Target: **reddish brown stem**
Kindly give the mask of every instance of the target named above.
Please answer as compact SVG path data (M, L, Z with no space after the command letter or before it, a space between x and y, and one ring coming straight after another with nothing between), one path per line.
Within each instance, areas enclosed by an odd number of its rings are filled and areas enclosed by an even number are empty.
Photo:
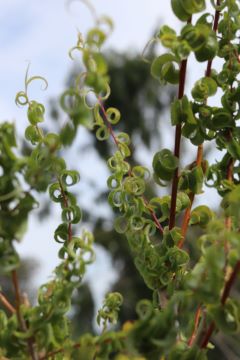
M216 9L215 14L213 27L213 31L216 33L218 29L219 19L220 15L220 11ZM212 62L212 60L209 60L207 65L206 76L209 77L211 76ZM222 0L217 0L217 6L220 6L220 1Z
M177 194L178 183L179 177L178 175L179 169L177 168L174 173L173 182L172 181L171 201L170 212L169 225L169 229L172 229L175 225L176 206ZM183 97L185 88L186 75L187 63L188 59L184 59L181 63L180 68L179 82L178 95L178 99L181 99ZM182 131L181 128L181 124L177 124L179 125L176 125L175 134L174 154L179 160L180 154L181 135ZM190 17L188 21L189 25L191 22L192 18Z
M229 296L231 289L237 277L238 273L240 270L240 259L236 264L229 278L226 282L223 291L221 298L221 304L224 305L226 301ZM215 328L215 323L211 322L207 331L203 339L201 344L201 348L205 348L207 345ZM232 180L233 176L233 171L234 161L235 160L231 159L228 164L226 173L226 177L228 180ZM226 217L225 221L225 225L228 230L232 229L231 228L232 222L230 217ZM225 251L227 254L228 248L227 243L225 243ZM221 12L217 11L216 11L217 17L218 20ZM228 134L229 140L231 140L231 134L230 130ZM220 0L217 0L217 5L220 5ZM232 91L232 87L231 85L231 89ZM230 66L231 68L231 63Z
M224 305L226 301L229 296L231 289L236 280L237 276L240 271L240 259L236 264L232 272L230 277L226 283L225 284L223 292L221 298L221 304ZM204 348L206 347L215 328L215 325L212 321L204 337L200 346L202 347L200 348Z
M181 230L182 236L181 240L179 242L177 247L182 248L183 245L185 240L190 218L191 211L195 196L195 194L191 193L189 197L190 199L190 205L186 210L184 216ZM199 322L199 319L201 311L201 307L199 305L197 312L195 316L195 324L193 332L191 337L188 342L189 346L191 346L196 336L197 331ZM208 340L211 336L211 335L214 330L214 323L211 323L206 333L202 343L204 348L208 344ZM198 149L196 163L197 166L201 166L202 161L203 157L203 146L202 144L197 147L199 148ZM213 30L216 34L217 33L220 15L220 11L216 9L214 19ZM212 65L212 60L209 60L207 64L207 68L205 74L206 77L211 77ZM220 0L216 0L218 1L216 3L218 7L220 4ZM205 345L206 340L207 342Z
M60 349L52 351L45 355L39 358L41 359L38 360L45 360L51 357L52 357L57 354L64 352L64 350L65 349L61 348ZM73 348L76 349L81 348L82 345L78 343L77 343L73 345ZM103 343L108 344L112 342L112 339L107 339L103 341L105 342ZM124 339L124 338L125 337L121 338Z
M153 210L149 208L148 201L144 198L143 198L145 205L148 209L149 210L154 221L156 226L160 231L162 234L163 232L163 228L158 219L156 215Z
M186 209L183 220L182 227L182 238L179 242L178 245L180 249L183 246L185 239L187 231L190 218L191 210L194 200L195 196L192 192L192 194L190 194L190 206ZM202 162L203 156L203 146L202 144L198 146L198 150L196 164L198 166L200 166ZM218 29L219 20L220 16L220 11L216 9L214 18L213 31L216 33ZM207 64L207 68L205 74L206 77L211 77L212 65L212 60L209 60ZM220 4L220 0L217 0L217 6L221 5Z
M12 313L14 313L12 314L16 313L16 310L7 299L3 294L3 293L0 292L0 300L3 305Z
M240 259L235 266L232 272L230 277L226 283L224 289L223 293L222 294L221 300L221 304L224 305L230 293L230 291L237 277L237 275L240 270Z
M65 349L61 348L60 349L52 351L45 355L39 358L39 360L45 360L58 354L64 352L64 350ZM81 346L81 344L77 344L79 343L73 345L74 350L75 349L80 348Z
M215 328L215 326L214 322L210 322L212 323L210 324L208 329L204 337L200 346L201 348L205 348L206 347L213 332Z
M68 208L68 199L65 192L60 178L58 178L59 186L60 186L61 194L63 198L64 206L66 208ZM71 221L68 225L68 242L71 242L72 236L72 226Z
M195 196L195 194L194 193L190 193L189 197L190 201L190 205L189 206L185 211L182 225L181 229L181 233L182 237L178 244L178 248L182 248L183 245L185 240L188 227L190 219L191 212L192 206ZM198 149L196 162L196 166L201 166L203 155L203 146L202 144L198 146Z
M227 174L226 176L227 180L232 181L233 179L233 172L234 160L231 158L228 164L227 169ZM226 216L225 221L225 225L226 229L231 230L232 225L232 221L231 216ZM229 246L227 241L225 240L224 248L225 250L226 258L227 260L227 255L229 250ZM231 134L228 135L231 136Z
M25 321L21 313L21 309L20 309L22 301L21 295L18 278L17 272L18 271L14 270L12 272L12 281L15 293L16 305L16 312L19 324L21 331L26 332L27 330L27 326ZM32 359L33 360L38 360L38 356L34 348L34 340L33 338L29 338L27 341L29 353Z
M104 116L105 121L109 131L117 147L119 147L119 144L117 139L115 135L112 127L111 124L108 119L107 113L101 100L99 96L98 99L98 101L101 109Z
M115 144L120 151L119 143L116 137L113 129L111 124L108 119L107 113L103 104L100 97L98 97L98 101L103 114L103 117L111 135ZM160 232L161 234L163 233L163 229L155 213L152 209L149 208L148 201L143 196L143 200L146 207L149 211L152 217L157 228ZM129 176L133 175L132 174L131 169L129 172Z
M18 317L19 324L22 330L26 330L25 327L24 321L21 314L20 310L21 302L21 295L20 291L18 278L16 270L13 270L12 273L12 280L15 293L16 307L17 319Z
M188 345L191 346L192 346L193 343L196 337L198 327L200 320L202 309L201 311L201 306L198 306L198 308L196 312L194 323L194 328L191 336L188 342Z
M169 225L169 229L171 229L174 227L175 223L176 206L177 194L178 182L179 178L178 173L179 172L178 168L177 168L174 173L173 181L172 184L171 203L170 212ZM186 59L181 62L180 71L179 88L178 95L178 99L180 99L183 97L184 93L186 74L187 63L187 59ZM174 155L179 159L180 155L181 133L181 124L177 124L176 127L175 134L175 138Z

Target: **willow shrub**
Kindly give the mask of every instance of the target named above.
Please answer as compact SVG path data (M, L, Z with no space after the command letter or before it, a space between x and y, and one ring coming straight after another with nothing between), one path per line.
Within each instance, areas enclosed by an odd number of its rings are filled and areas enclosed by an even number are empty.
M183 22L180 34L165 24L155 38L167 51L153 60L150 67L151 74L161 83L170 83L178 88L178 95L171 105L171 123L175 130L175 149L161 149L153 156L152 169L139 165L131 167L128 160L131 155L131 140L126 133L116 131L121 117L119 110L113 107L105 108L104 102L111 92L107 64L100 50L112 29L112 21L107 17L100 17L84 38L79 33L77 44L68 52L72 59L76 52L81 53L84 70L77 77L74 85L61 95L60 104L69 119L59 133L45 133L41 124L46 120L44 105L30 98L29 86L33 80L47 81L41 77L26 74L24 90L16 95L16 105L26 107L29 124L25 132L26 140L32 144L31 154L25 157L16 155L15 126L7 122L0 124L0 163L2 172L0 180L0 269L12 281L15 292L15 303L11 304L1 288L0 299L5 309L0 311L0 355L2 359L117 359L190 359L206 359L213 346L211 342L213 333L235 334L240 331L240 302L230 294L240 269L239 203L240 199L240 129L237 123L240 117L239 52L240 8L237 0L211 1L213 14L205 12L206 2L202 0L171 0L172 9L175 16ZM103 328L100 335L85 334L74 342L71 337L71 325L67 316L70 309L73 291L80 286L87 267L94 261L93 235L85 230L79 232L82 213L75 196L80 178L78 171L69 169L61 154L61 149L72 144L79 126L84 126L95 132L98 141L112 141L116 149L107 163L111 173L107 180L110 204L118 214L115 223L116 232L125 233L133 260L144 281L153 293L152 301L143 299L135 306L139 320L126 322L119 331L110 325L116 323L123 299L120 293L108 293L97 316L97 322ZM53 236L59 247L59 263L51 280L39 287L37 306L31 306L21 292L18 280L18 268L20 261L14 245L23 236L29 214L39 205L32 192L35 194L48 191L50 200L61 208L61 218ZM204 184L214 187L221 197L221 216L216 214L206 205L194 207L194 198L203 192ZM185 82L188 58L193 53L197 63L206 63L206 72L194 83L190 96L185 95ZM196 225L202 228L202 237L189 239L198 246L199 254L197 261L192 260L184 243L188 228ZM184 168L180 167L181 160L180 143L186 140L196 147L196 160ZM171 195L147 199L145 195L146 184L153 179L158 187L172 185ZM203 156L204 144L212 142L223 155L221 160L209 165ZM217 71L211 68L215 59L221 59L221 69ZM211 107L207 100L218 91L220 95Z

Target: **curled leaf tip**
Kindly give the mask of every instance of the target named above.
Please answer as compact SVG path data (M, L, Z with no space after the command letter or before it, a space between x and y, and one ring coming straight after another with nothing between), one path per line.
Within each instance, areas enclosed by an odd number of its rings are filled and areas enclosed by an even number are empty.
M40 76L35 76L29 77L29 73L30 63L29 61L26 71L25 76L25 92L27 96L28 87L31 82L35 80L40 80L44 83L43 84L42 90L46 90L48 86L48 82L47 81L44 77Z
M150 39L144 47L142 52L141 57L142 61L144 61L146 63L151 63L151 61L150 60L146 58L145 53L146 55L146 52L150 46L151 45L158 40L156 39L158 38L153 37L155 38Z
M83 4L87 7L91 14L93 18L94 22L98 23L98 19L96 11L94 7L90 1L88 0L67 0L66 2L66 6L68 10L69 10L72 3L77 1Z
M31 82L35 80L41 80L43 83L42 90L46 90L48 87L48 83L46 79L44 77L40 76L32 76L34 77L30 77L27 81L26 84L27 88Z
M68 54L71 60L75 60L73 54L73 52L77 50L81 52L83 49L83 47L77 45L77 46L72 47L69 51Z

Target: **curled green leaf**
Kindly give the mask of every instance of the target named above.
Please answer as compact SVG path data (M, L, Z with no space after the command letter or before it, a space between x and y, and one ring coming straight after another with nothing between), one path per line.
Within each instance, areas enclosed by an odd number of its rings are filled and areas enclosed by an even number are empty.
M72 186L76 184L80 181L80 176L78 172L73 170L64 170L61 174L61 180L63 184L63 185L67 187Z
M195 100L199 102L203 102L210 96L212 96L216 94L217 90L217 84L214 79L213 79L209 77L204 77L202 78L196 82L192 90L192 95Z
M174 172L178 166L178 158L173 155L171 151L167 149L163 149L155 154L153 160L152 165L155 173L160 179L168 181L172 179Z
M172 84L177 84L179 81L179 69L176 69L174 63L178 63L178 61L174 55L170 54L163 54L155 59L152 63L151 68L151 72L152 76L160 81L164 81L168 82Z
M41 137L38 130L37 130L36 126L30 125L26 128L25 133L25 138L29 141L34 145L40 141Z
M107 118L110 123L115 125L116 124L120 121L120 119L121 115L119 110L115 108L111 107L112 108L108 108L106 112L107 114Z
M59 202L59 203L63 201L63 196L60 185L59 183L54 183L50 185L49 189L49 193L51 200L55 202Z
M54 238L56 242L60 243L64 243L68 238L68 225L65 223L61 223L63 224L60 224L57 228L54 233Z
M74 89L69 89L63 93L60 99L60 104L63 110L69 114L70 116L78 114L81 110L83 105L83 101L81 97L78 92Z
M204 227L213 219L214 213L210 210L208 206L205 205L201 205L192 210L189 224L191 225L195 225L197 224L203 227Z
M24 106L29 103L28 97L26 93L23 91L21 91L17 93L15 100L16 105L19 105Z
M117 217L114 222L114 227L117 233L123 234L124 233L128 230L129 226L129 224L128 219L124 216L119 216L121 217Z
M99 127L96 132L96 137L99 141L103 141L108 139L110 135L110 133L108 127L105 125L103 125Z
M99 48L102 46L106 39L106 34L100 29L96 27L90 30L87 35L86 42L89 46L96 46Z
M62 211L62 221L65 222L75 224L79 223L82 217L82 215L81 211L79 207L75 205L74 205L66 207Z
M171 0L172 9L174 13L179 19L183 21L187 21L190 17L192 14L200 12L204 10L206 6L205 4L205 0Z

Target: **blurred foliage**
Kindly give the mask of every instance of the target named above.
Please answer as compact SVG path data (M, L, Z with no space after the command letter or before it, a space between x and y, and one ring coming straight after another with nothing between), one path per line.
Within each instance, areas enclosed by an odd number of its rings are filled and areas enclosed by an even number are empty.
M71 314L70 316L74 337L81 335L88 332L94 332L93 325L94 304L94 300L88 283L83 283L77 291L73 295Z
M24 294L27 294L28 298L26 298L26 301L30 301L30 303L34 303L35 299L36 288L33 282L33 277L37 272L40 266L37 260L31 257L32 258L23 258L20 264L19 269L19 283L22 290ZM12 283L9 279L9 275L0 274L0 287L4 290L4 294L10 301L14 306L15 295ZM0 304L0 309L4 309L1 303Z

